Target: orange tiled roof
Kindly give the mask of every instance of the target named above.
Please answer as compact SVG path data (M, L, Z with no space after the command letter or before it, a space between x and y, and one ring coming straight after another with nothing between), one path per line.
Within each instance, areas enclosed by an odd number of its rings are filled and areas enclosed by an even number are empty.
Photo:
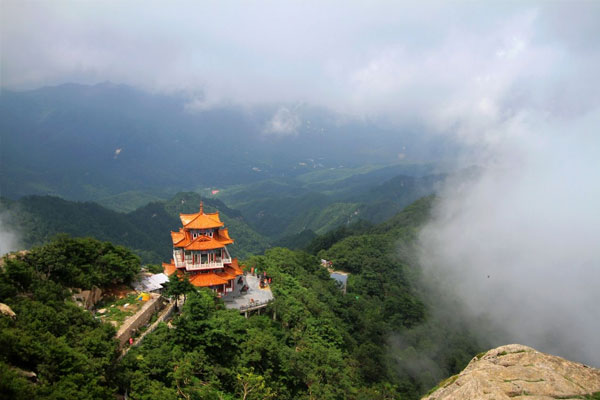
M229 281L234 279L237 277L234 275L232 275L226 272L217 272L216 275L217 275L223 279L224 279L227 281Z
M228 228L223 228L218 230L218 234L220 237L222 242L223 241L231 241L231 243L233 243L233 239L231 239L228 232Z
M188 243L183 247L187 250L210 250L214 249L223 248L224 244L214 238L209 237L205 236L200 236Z
M176 271L176 268L173 262L173 261L170 263L162 263L163 268L164 272L167 276L171 275L172 273Z
M239 266L237 258L234 258L231 264L225 267L231 268L233 272L237 275L243 274L243 271L241 267Z
M234 242L229 236L227 231L222 235L223 228L215 233L213 237L201 235L194 239L189 231L171 232L174 247L182 247L188 250L206 250L222 248L223 247Z
M240 275L237 271L229 266L225 266L224 268L224 272L220 273L221 274L226 274L231 277L235 278L236 276Z
M174 246L175 245L179 243L185 239L186 237L185 232L182 230L178 231L180 232L171 232L171 235Z
M211 286L216 285L226 284L230 279L226 279L214 273L208 273L204 274L197 274L191 277L190 276L190 281L194 286L201 287L207 287Z
M206 214L202 210L198 213L192 214L180 214L180 219L185 229L207 229L216 228L224 226L224 223L220 221L219 212Z

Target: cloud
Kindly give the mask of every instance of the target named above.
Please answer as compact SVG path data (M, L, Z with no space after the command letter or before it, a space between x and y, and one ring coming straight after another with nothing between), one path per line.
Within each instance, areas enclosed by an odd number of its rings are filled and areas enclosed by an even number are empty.
M190 103L190 109L205 109L214 105L236 103L247 105L304 103L325 107L357 117L389 119L397 123L420 121L433 129L452 130L457 115L474 114L482 118L502 118L503 102L544 102L556 97L558 90L569 90L563 81L577 71L591 77L599 52L589 45L590 38L600 35L600 29L590 15L599 14L596 4L531 2L479 5L468 2L429 3L416 7L408 3L373 2L260 2L244 3L183 1L171 6L151 1L111 2L58 2L8 1L2 2L2 86L10 88L28 88L71 81L90 83L108 80L142 87L149 90L202 93L202 101ZM570 20L557 22L562 14L569 14ZM477 131L479 122L474 117L471 128Z
M295 112L284 106L278 108L278 109L271 119L267 123L263 130L263 133L269 135L282 136L295 135L298 133L298 129L301 125L301 119Z
M18 234L14 230L9 227L10 223L8 222L11 217L7 212L2 212L0 215L0 256L12 251L20 249L20 239Z
M421 233L421 260L424 267L426 280L438 287L455 294L464 303L466 314L474 320L480 317L490 318L495 329L494 345L516 342L530 345L544 351L600 366L600 290L600 248L598 240L600 235L600 139L597 129L600 124L600 106L590 111L566 120L545 114L520 115L494 127L495 131L505 133L488 150L485 163L479 173L449 181L440 196L433 218ZM490 327L479 327L488 334Z

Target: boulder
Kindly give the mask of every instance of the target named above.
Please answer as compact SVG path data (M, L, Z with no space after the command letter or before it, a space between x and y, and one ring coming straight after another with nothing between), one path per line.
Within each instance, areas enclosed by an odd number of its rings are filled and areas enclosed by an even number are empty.
M7 305L3 303L0 303L0 314L3 315L4 315L13 319L16 318L16 315L12 309Z
M500 400L517 399L530 400L580 399L589 394L600 392L600 370L580 363L569 361L563 358L539 352L532 348L517 344L511 344L492 349L473 358L466 368L460 373L442 382L422 399L427 400L491 399Z

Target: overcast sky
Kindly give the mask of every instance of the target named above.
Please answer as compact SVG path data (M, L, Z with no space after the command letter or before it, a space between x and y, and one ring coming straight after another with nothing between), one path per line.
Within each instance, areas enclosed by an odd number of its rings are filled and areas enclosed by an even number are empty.
M354 115L400 119L422 118L441 130L452 127L467 109L473 124L479 119L494 118L524 107L542 108L563 113L578 112L600 96L589 83L598 71L600 26L600 2L426 2L414 6L407 2L289 1L201 1L154 2L150 1L2 1L1 19L2 53L2 87L20 89L67 82L95 83L105 81L135 85L149 90L184 91L197 98L204 107L225 102L252 104L267 102L302 102L325 106Z

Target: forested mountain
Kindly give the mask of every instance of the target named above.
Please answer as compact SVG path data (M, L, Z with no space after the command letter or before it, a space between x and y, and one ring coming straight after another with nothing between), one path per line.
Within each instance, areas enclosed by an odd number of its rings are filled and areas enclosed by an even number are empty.
M181 225L179 213L197 212L201 198L196 193L180 193L167 202L163 201L153 202L128 213L121 213L107 209L93 202L73 202L50 196L28 196L15 201L2 198L0 204L5 220L6 227L16 231L24 248L42 244L58 233L67 233L74 236L89 236L127 246L140 256L145 263L157 263L169 261L172 256L172 248L170 230L177 231ZM269 241L249 227L239 212L229 208L217 199L205 199L205 210L212 212L218 210L236 243L230 247L231 254L243 258L251 254L260 253L269 246Z
M294 179L273 179L253 184L226 188L216 196L232 207L241 211L253 227L259 232L273 239L286 241L290 237L307 230L322 234L342 225L347 225L362 219L376 224L390 218L416 199L436 192L437 188L446 178L446 174L434 174L435 167L431 165L407 165L375 169L368 172L344 171L352 175L347 176L341 171L335 171L307 174ZM400 172L413 173L418 175L407 175Z
M207 190L201 190L202 195L190 192L178 194L168 200L142 196L137 192L129 192L103 199L102 205L109 204L113 209L105 208L95 202L74 202L51 196L27 196L14 201L4 197L0 203L0 210L8 210L7 226L20 234L24 247L44 243L54 234L63 232L78 236L89 235L127 246L140 255L145 262L159 262L170 258L170 243L169 232L179 228L178 214L182 212L195 212L201 199L205 199L208 209L221 211L226 225L230 227L236 241L233 251L237 256L260 253L274 243L296 248L304 247L315 234L322 234L340 226L346 226L361 220L377 223L389 218L411 202L422 196L433 193L446 176L442 174L431 174L435 167L431 165L401 165L390 167L369 167L358 169L341 169L309 173L295 177L266 180L252 184L231 186L215 194ZM150 202L125 213L116 211L130 209L132 204ZM430 173L426 175L398 175L399 172L418 174Z
M296 399L301 398L338 399L416 399L442 378L459 371L482 348L456 317L440 318L431 309L439 300L434 293L422 291L418 282L419 268L411 248L420 225L427 218L432 197L417 202L385 224L342 228L325 240L316 238L311 250L332 260L335 267L351 271L347 295L342 293L315 256L305 252L274 248L246 260L246 265L265 271L271 277L275 300L264 314L245 318L236 310L227 310L209 290L191 291L181 314L172 319L172 330L163 324L120 362L116 358L116 342L110 338L115 329L92 318L69 300L65 287L76 283L84 287L103 282L77 281L97 261L98 253L90 248L114 249L91 239L75 240L63 237L26 255L5 260L0 273L0 301L10 306L17 314L16 320L0 316L0 374L0 393L11 398L51 397L56 398L112 398L117 393L126 393L130 399L174 399L178 398L227 399ZM46 326L47 334L38 335L36 326L47 320L71 322ZM38 381L35 385L25 380L21 371L35 371ZM109 257L113 266L124 262L132 257L120 253L120 257ZM65 258L74 261L55 271L54 262Z
M412 162L440 158L440 149L452 149L444 139L420 137L417 129L391 130L363 121L348 119L325 110L304 105L274 105L245 109L228 105L206 109L195 107L194 98L182 94L164 95L147 93L127 86L105 83L92 86L69 84L22 92L0 91L0 131L2 170L0 181L4 196L14 198L30 194L49 194L75 200L114 201L114 197L126 193L148 199L156 196L167 198L179 191L254 182L274 177L297 176L311 171L337 168L341 165L354 167L368 163L390 164L398 161L397 149L405 149L401 156ZM271 130L271 123L282 111L292 123L288 131Z

